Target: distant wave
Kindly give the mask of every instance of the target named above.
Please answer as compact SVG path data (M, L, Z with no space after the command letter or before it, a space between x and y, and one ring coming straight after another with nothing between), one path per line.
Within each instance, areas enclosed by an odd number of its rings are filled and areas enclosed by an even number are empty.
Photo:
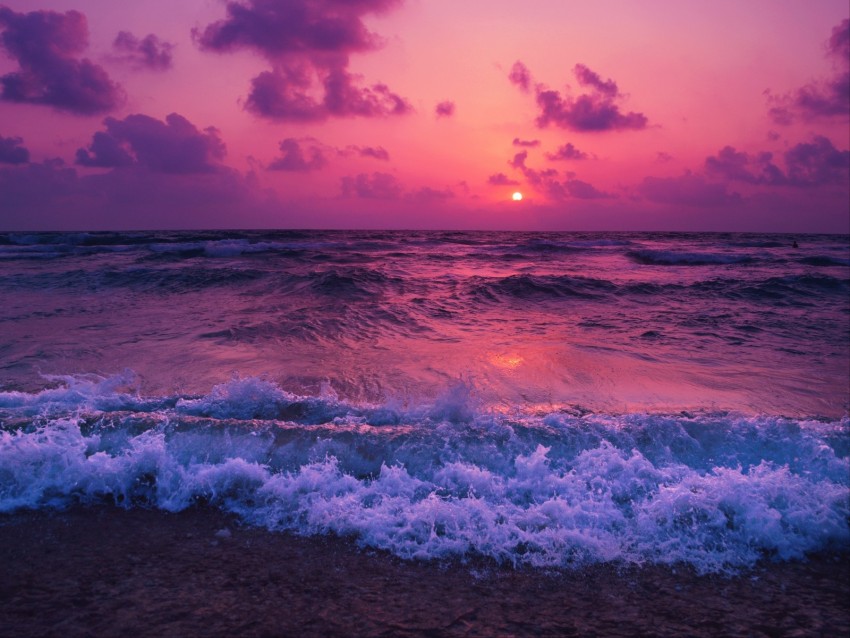
M490 557L503 563L539 567L570 567L601 562L690 564L702 573L740 570L764 558L787 560L850 542L848 495L850 491L850 422L708 414L589 414L582 411L555 411L548 414L498 413L477 404L473 387L461 382L432 403L360 405L340 400L329 387L318 396L297 396L262 378L236 378L202 395L141 396L130 372L112 377L53 377L53 388L34 393L0 391L0 512L29 508L63 508L76 503L113 502L122 507L146 506L175 512L203 502L236 514L253 525L305 534L337 533L406 558Z
M694 252L683 252L664 250L654 250L645 249L628 251L627 255L637 263L647 265L687 265L694 266L720 264L736 264L747 263L757 260L754 256L746 254L737 254Z

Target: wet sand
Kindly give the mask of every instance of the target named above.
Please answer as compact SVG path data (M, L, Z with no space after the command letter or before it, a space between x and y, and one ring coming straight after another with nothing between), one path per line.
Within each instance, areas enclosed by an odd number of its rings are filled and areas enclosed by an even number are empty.
M358 549L351 541L328 537L303 538L245 527L219 512L200 508L178 514L102 507L60 513L38 512L0 516L0 636L422 636L850 636L850 553L824 553L805 562L765 565L740 577L696 576L689 569L593 567L571 572L549 573L495 567L487 564L461 565L403 561L385 553Z

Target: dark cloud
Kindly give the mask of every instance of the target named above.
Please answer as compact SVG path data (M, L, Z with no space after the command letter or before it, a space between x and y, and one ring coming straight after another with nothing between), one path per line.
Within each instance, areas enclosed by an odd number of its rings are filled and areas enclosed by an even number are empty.
M834 28L826 46L826 55L832 60L834 67L833 74L828 78L816 80L786 95L776 96L767 91L768 99L773 104L768 113L776 124L785 125L791 124L797 115L807 119L842 117L847 118L850 114L850 19L846 19Z
M276 159L268 166L269 170L274 170L294 172L306 172L323 168L327 164L327 160L322 151L322 149L314 145L308 149L309 157L307 157L298 140L291 138L286 138L279 143L279 147L283 155Z
M81 176L74 168L64 166L60 159L0 168L0 191L3 195L0 211L0 228L24 230L71 230L177 228L233 228L235 211L239 211L236 223L258 227L269 227L280 220L281 205L267 193L259 190L251 178L226 169L212 173L170 174L134 168Z
M708 157L705 162L706 171L727 180L761 185L807 187L833 185L846 183L850 177L850 151L839 151L828 138L816 135L811 142L797 144L784 153L785 172L775 164L771 153L748 154L727 146L720 150L716 156Z
M29 162L30 156L28 149L22 146L23 142L22 138L18 137L7 137L0 136L0 163L11 164L25 164Z
M558 171L550 168L541 170L534 169L523 166L521 170L522 170L524 176L529 183L536 186L551 186L558 176Z
M81 115L104 113L120 105L125 97L121 88L111 80L103 68L86 59L78 57L88 46L88 30L85 16L75 10L63 14L51 11L35 11L28 13L17 13L6 7L0 7L0 26L3 30L0 45L19 65L19 70L0 77L3 99L14 102L40 104Z
M669 178L646 177L638 187L638 192L649 201L670 205L694 207L721 207L741 202L742 198L739 194L727 192L726 185L706 181L702 176L689 173L681 176Z
M455 106L454 102L450 101L442 101L436 105L435 110L436 115L438 118L443 117L450 117L454 115L455 110Z
M425 186L406 195L405 199L412 202L423 204L432 204L454 198L455 196L454 192L448 188L440 190Z
M75 162L84 166L114 168L133 166L143 167L155 172L181 174L216 172L220 167L216 161L222 159L226 152L217 130L211 127L201 131L179 114L173 113L166 117L164 122L142 114L131 115L120 121L110 117L103 121L107 131L95 133L91 145L86 149L78 149Z
M512 179L503 173L500 172L489 176L487 182L488 184L493 185L501 186L506 185L518 185L520 182Z
M525 162L528 156L528 151L522 151L515 154L513 158L508 161L508 165L516 169L522 170L526 169Z
M514 138L512 144L515 146L521 147L532 148L536 147L540 145L540 140L523 140L519 138Z
M784 155L789 183L793 185L804 186L814 186L836 184L846 184L850 178L850 151L841 151L835 148L830 140L822 136L815 136L811 143L800 143L788 150Z
M382 147L361 147L352 145L348 147L362 157L372 158L377 160L388 161L390 158L388 151Z
M578 160L578 161L587 159L590 156L585 152L581 151L575 147L571 142L559 147L555 153L546 153L546 158L552 161L563 160Z
M659 151L656 155L656 162L663 163L668 163L674 159L672 155L668 153L663 151Z
M139 68L145 68L158 71L163 71L172 67L172 53L174 45L168 42L160 40L155 34L149 34L140 40L130 32L120 31L113 42L113 48L118 52L121 59Z
M358 86L359 77L348 71L349 55L374 50L382 44L381 39L366 28L362 18L367 14L384 12L398 5L400 0L245 0L227 3L227 18L192 32L201 49L222 53L248 48L259 52L272 63L274 69L262 73L253 79L251 92L246 102L247 109L260 116L278 120L317 121L332 117L379 117L409 113L413 109L407 101L380 83L365 87Z
M274 71L263 72L253 79L251 92L246 102L246 108L257 115L271 119L306 122L323 120L329 117L379 117L408 114L413 109L406 100L394 93L384 84L375 84L370 87L362 88L355 86L355 78L343 68L323 69L317 73L324 88L323 99L318 100L310 94L313 84L311 67L303 65L277 67Z
M563 186L572 197L580 199L602 199L613 198L614 196L608 193L599 190L589 183L576 179L564 181Z
M519 87L522 91L527 92L531 89L531 76L529 70L520 60L514 63L508 76L510 82Z
M369 199L398 199L402 196L403 190L401 185L393 175L379 172L375 172L370 175L363 173L353 176L344 176L341 181L341 188L343 197L357 197Z
M539 84L536 88L536 100L541 113L536 120L537 126L543 128L551 124L572 130L591 132L645 128L648 122L645 115L635 112L623 113L616 101L623 98L614 80L603 81L600 76L584 65L579 64L574 67L574 72L581 86L589 88L590 92L576 97L570 96L561 96L560 92L546 88Z
M722 177L729 180L738 181L754 184L783 184L787 182L785 175L772 161L773 153L762 153L754 157L742 152L738 152L732 146L727 146L719 151L717 155L706 158L705 163L706 170L713 175Z
M597 92L612 99L618 97L619 93L617 85L614 81L610 79L603 81L599 75L591 70L586 65L578 64L574 68L574 73L580 85L590 87Z

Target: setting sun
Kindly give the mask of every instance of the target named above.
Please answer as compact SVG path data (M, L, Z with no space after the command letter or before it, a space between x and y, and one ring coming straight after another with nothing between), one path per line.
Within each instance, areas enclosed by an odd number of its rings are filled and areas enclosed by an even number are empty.
M515 201L520 201L524 198L521 192L517 191L512 194L512 199Z

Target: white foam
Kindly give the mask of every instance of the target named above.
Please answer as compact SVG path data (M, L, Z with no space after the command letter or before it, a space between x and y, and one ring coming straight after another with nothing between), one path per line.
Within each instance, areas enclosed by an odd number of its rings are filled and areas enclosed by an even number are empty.
M254 525L303 534L332 533L355 537L360 544L386 549L406 558L487 557L518 566L566 567L594 562L688 563L704 573L748 567L761 558L791 560L830 546L849 547L850 419L828 422L785 419L780 417L624 415L490 415L475 403L473 386L463 382L434 403L405 409L345 404L329 390L319 397L298 397L263 379L235 378L202 397L143 398L127 390L130 374L108 379L61 377L66 386L37 393L0 393L0 422L16 425L0 432L0 512L106 501L128 507L139 503L176 512L202 501L235 513ZM297 418L280 416L298 405Z

